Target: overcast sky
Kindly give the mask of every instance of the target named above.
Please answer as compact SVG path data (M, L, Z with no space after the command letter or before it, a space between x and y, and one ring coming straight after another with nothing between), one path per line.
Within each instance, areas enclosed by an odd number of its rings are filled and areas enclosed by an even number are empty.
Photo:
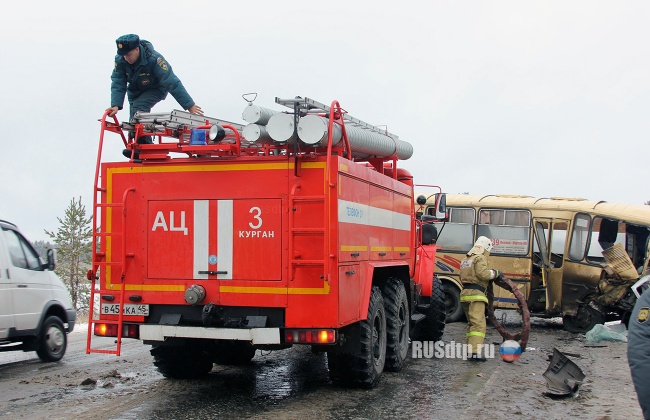
M5 2L0 15L0 34L2 53L0 93L0 217L16 223L30 240L48 239L43 230L54 230L73 197L80 197L91 215L93 184L101 115L110 104L110 78L118 35L136 32L164 55L206 116L242 123L243 93L258 92L256 104L280 110L273 98L309 97L326 104L336 99L352 116L387 128L414 146L414 157L400 164L414 174L416 183L441 185L446 192L522 194L542 197L565 196L638 204L650 200L650 189L646 187L650 117L650 1L404 1L291 2L279 0L95 2L62 0L54 2ZM103 156L121 161L121 141L112 134ZM171 95L153 111L181 109ZM118 114L119 121L128 119L127 108Z

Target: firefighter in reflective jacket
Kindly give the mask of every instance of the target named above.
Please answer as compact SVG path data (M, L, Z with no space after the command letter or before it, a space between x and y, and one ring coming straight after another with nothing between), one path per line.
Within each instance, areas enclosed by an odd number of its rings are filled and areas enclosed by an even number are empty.
M500 271L488 268L488 258L492 245L491 239L481 235L476 241L474 245L467 254L467 258L462 261L460 267L460 277L463 287L460 296L461 303L468 322L466 341L469 347L469 357L473 360L485 361L483 346L486 330L486 306L488 302L486 290L490 281L501 275Z

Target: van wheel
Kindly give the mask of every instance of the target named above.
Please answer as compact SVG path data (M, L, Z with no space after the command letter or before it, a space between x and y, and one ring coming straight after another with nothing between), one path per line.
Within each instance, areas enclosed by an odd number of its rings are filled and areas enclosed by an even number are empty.
M585 333L592 329L595 325L605 323L605 316L599 311L587 305L581 304L578 309L576 316L565 315L563 318L563 325L565 330L574 333Z
M463 308L460 302L460 289L453 284L448 282L444 282L443 284L445 304L446 314L446 322L449 323L461 321L464 316Z
M57 316L49 316L44 322L41 329L41 334L38 339L39 343L36 352L40 359L45 362L54 362L58 361L64 356L67 346L67 338L63 323Z

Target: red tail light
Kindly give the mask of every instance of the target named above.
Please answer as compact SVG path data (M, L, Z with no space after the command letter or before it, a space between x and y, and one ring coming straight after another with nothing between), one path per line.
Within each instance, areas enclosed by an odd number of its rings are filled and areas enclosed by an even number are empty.
M287 329L284 333L285 342L291 344L332 344L336 343L336 332L332 329Z
M118 324L94 323L94 334L97 336L113 337L117 337L118 333ZM139 338L139 329L138 325L132 324L123 324L122 329L122 338Z

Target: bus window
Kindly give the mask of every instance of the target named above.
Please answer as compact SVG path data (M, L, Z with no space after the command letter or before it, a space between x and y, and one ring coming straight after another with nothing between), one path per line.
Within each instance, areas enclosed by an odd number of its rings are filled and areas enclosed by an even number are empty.
M548 224L544 222L537 221L535 224L535 240L533 248L533 263L538 266L550 267L550 264L547 256L548 230Z
M558 268L562 266L564 257L564 251L566 242L567 224L564 222L553 223L553 228L551 232L550 251L551 255L551 259L554 263L554 267Z
M627 240L627 244L626 248L634 264L637 269L643 267L648 249L648 240L650 231L647 227L627 224L626 228Z
M525 210L495 209L485 209L479 211L479 223L477 231L477 236L485 236L492 239L493 243L493 248L490 254L509 255L528 255L530 247L529 241L530 235L531 215L529 211Z
M588 242L590 226L590 217L585 214L578 213L575 217L574 222L574 226L571 238L569 253L569 258L573 260L580 261L584 259L586 247Z
M474 242L473 237L475 214L475 210L471 208L456 208L448 207L449 213L449 221L445 223L443 229L443 223L434 223L439 233L437 244L441 246L443 250L450 251L467 251L472 247Z
M617 243L622 244L625 248L625 225L624 223L600 217L595 217L593 222L592 233L587 255L587 261L591 263L604 263L605 261L602 253L603 249L607 249Z

